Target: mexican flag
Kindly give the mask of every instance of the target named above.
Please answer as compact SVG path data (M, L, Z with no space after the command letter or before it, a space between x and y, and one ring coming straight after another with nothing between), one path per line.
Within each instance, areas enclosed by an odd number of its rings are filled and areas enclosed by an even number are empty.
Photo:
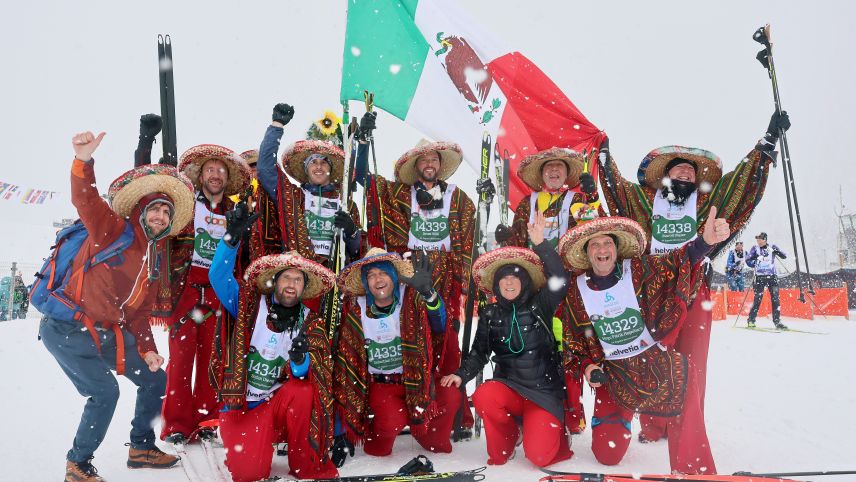
M579 151L596 149L604 136L536 65L523 55L505 48L458 7L454 0L349 0L340 97L342 101L364 99L364 90L376 95L375 105L408 123L431 139L456 142L462 146L465 160L476 172L480 172L483 138L492 140L491 161L508 161L510 174L509 191L512 208L530 190L516 175L516 167L524 157L551 147L568 147ZM597 163L591 162L593 176Z

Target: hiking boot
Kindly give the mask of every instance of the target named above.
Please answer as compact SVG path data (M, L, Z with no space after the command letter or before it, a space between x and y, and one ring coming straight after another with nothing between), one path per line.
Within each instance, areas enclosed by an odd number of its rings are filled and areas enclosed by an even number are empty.
M165 453L156 447L149 449L136 449L129 446L129 454L127 462L127 467L132 469L143 468L169 468L175 465L181 459L179 457Z
M65 482L104 482L104 479L98 476L95 467L90 463L91 458L86 461L76 463L71 461L67 461L66 469Z
M779 323L775 323L775 328L779 330L785 331L788 330L788 327L780 322Z
M756 324L754 320L748 320L747 323L747 328L755 328L756 326Z
M169 434L164 440L168 443L175 445L176 444L184 444L188 442L187 437L183 434L178 432L174 432L176 433Z

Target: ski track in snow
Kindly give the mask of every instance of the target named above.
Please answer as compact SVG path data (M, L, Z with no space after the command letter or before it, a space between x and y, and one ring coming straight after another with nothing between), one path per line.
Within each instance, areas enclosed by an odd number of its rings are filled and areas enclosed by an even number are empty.
M720 474L743 470L755 472L856 469L854 459L856 424L851 408L856 405L856 349L856 322L839 319L807 321L784 318L785 324L800 329L828 332L828 337L795 333L776 334L732 329L733 318L713 323L706 404L707 429ZM34 313L30 319L0 322L0 364L3 368L4 390L0 402L0 455L3 471L2 480L59 480L63 475L65 455L71 443L84 401L37 338L39 320ZM93 461L102 476L111 481L165 482L187 480L179 467L166 470L130 470L126 468L127 440L135 399L134 385L120 376L121 397L107 436ZM481 439L454 444L452 454L429 454L409 436L398 437L392 457L378 458L365 455L359 447L355 458L349 458L340 472L342 476L392 472L416 455L427 454L438 471L471 469L486 464L484 433ZM638 420L633 421L633 441L622 463L612 468L599 465L591 454L589 430L574 438L574 458L550 467L557 470L618 473L669 473L667 443L638 444ZM520 447L514 460L501 467L487 467L487 480L535 481L544 475L526 460ZM198 444L187 446L202 477L212 481L202 448ZM274 456L272 475L287 476L287 458ZM156 330L158 347L166 354L166 333ZM587 417L591 415L593 396L588 390L584 395ZM822 477L827 482L853 479L846 477ZM759 326L773 326L769 319L759 318Z

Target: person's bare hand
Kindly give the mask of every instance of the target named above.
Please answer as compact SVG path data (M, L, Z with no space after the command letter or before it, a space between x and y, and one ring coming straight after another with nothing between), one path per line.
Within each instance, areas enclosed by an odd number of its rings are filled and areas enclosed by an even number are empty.
M529 223L527 227L530 241L533 246L540 245L544 240L544 232L546 225L546 219L543 213L536 210L534 221L533 223Z
M711 206L709 213L708 218L703 231L703 238L706 244L713 246L728 239L731 233L730 231L730 227L726 219L722 218L716 218L717 212L716 206Z
M74 136L72 140L73 147L75 154L75 158L84 162L89 161L92 157L93 152L97 149L106 133L102 132L96 136L92 132L88 131L87 132L79 133Z
M459 388L462 383L462 378L459 376L454 374L450 374L443 377L440 381L440 385L443 387L449 387L453 385Z
M145 354L143 358L148 367L151 372L155 372L160 369L164 362L164 358L158 354L152 351L150 351Z

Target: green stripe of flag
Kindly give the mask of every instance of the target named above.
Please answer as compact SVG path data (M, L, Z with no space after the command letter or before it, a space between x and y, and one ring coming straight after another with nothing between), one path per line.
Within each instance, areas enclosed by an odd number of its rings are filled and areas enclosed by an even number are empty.
M429 46L413 21L412 12L416 11L418 0L354 0L349 2L343 58L343 69L340 100L362 100L365 89L375 94L377 106L401 119L405 119L421 76Z

